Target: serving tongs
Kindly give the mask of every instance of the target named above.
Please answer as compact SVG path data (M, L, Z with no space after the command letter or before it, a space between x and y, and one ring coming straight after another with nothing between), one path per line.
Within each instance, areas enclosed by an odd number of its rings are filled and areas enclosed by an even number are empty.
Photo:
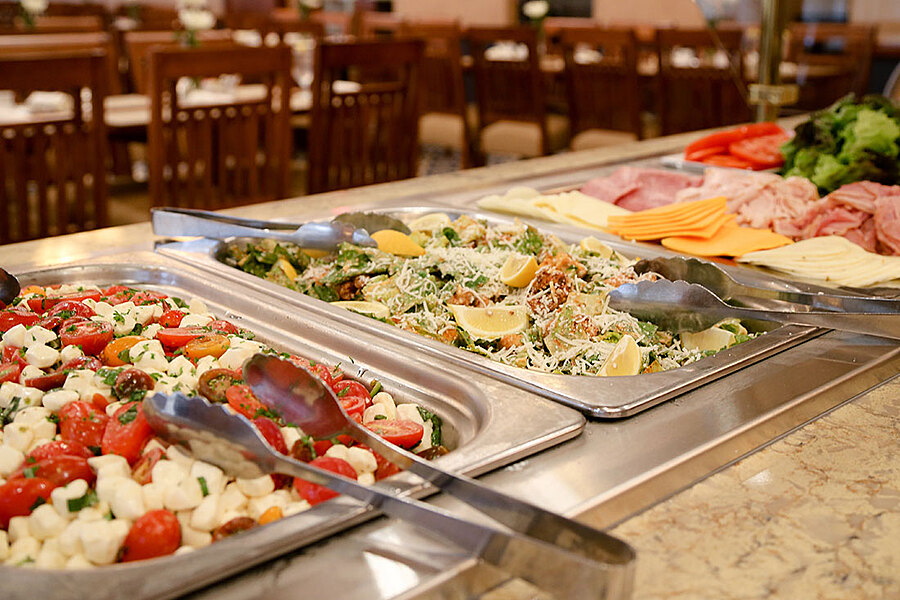
M769 310L731 306L705 287L698 284L660 279L656 281L644 281L622 285L606 294L610 307L627 312L640 319L654 323L666 330L674 332L695 332L707 329L726 318L757 320L833 329L900 340L900 313L797 312Z
M747 285L738 282L722 269L712 263L692 258L670 257L639 260L634 266L635 272L639 274L654 272L671 281L682 281L701 285L724 301L741 302L741 297L758 298L801 305L797 307L786 306L786 310L801 312L816 311L855 313L900 313L900 299L861 295L839 294L828 288L820 288L816 286L806 286L808 291L796 288L791 289L787 286L772 288Z
M398 220L388 216L375 213L345 213L330 221L295 223L259 220L229 216L209 211L169 207L151 208L151 217L154 233L163 236L199 236L217 239L236 237L263 238L289 242L308 249L330 250L345 242L361 246L376 247L376 243L368 233L382 229L408 229Z
M493 491L491 515L496 517L513 530L471 522L424 503L396 495L380 484L366 486L274 451L249 420L203 398L176 393L171 395L157 394L143 401L144 413L149 423L162 437L188 447L197 458L217 465L234 477L251 478L275 472L298 477L354 498L393 517L407 521L448 540L474 556L512 575L528 581L559 599L616 599L629 597L632 585L634 552L627 544L602 532Z

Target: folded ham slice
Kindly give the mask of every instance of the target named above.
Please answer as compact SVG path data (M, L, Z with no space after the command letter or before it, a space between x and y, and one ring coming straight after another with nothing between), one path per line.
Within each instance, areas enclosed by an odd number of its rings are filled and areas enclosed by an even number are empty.
M592 179L585 183L580 191L585 194L622 207L632 211L644 210L670 204L674 201L677 191L700 185L703 177L658 169L625 166L619 168L609 176Z

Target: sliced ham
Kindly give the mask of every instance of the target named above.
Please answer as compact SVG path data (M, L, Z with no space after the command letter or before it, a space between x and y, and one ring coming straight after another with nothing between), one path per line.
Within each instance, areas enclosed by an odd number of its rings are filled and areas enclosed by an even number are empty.
M879 245L886 250L895 255L900 255L900 196L892 194L878 197L875 201L874 224L875 231Z
M596 178L586 182L580 192L633 211L638 211L674 203L676 193L684 189L700 185L702 181L702 177L665 170L625 166L618 169L609 176Z

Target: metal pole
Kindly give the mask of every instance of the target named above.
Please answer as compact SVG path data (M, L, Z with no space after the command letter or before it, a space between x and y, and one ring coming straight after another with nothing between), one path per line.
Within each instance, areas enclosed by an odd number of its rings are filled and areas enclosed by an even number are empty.
M784 30L786 18L785 3L781 0L762 0L760 47L758 69L758 81L760 93L756 110L756 121L774 121L777 117L780 103L763 91L767 90L777 90L780 86L780 77L779 70L782 54L782 34Z

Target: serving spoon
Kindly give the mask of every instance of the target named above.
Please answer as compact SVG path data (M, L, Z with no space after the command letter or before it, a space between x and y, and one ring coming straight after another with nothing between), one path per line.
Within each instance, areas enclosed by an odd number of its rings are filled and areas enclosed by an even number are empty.
M586 548L565 548L566 544L553 545L531 537L468 521L416 500L399 497L377 485L371 487L286 456L274 450L246 417L232 412L224 405L211 403L202 397L178 394L159 394L143 399L143 411L148 423L164 439L186 446L196 458L217 465L230 475L243 478L253 478L276 472L298 477L354 498L392 516L414 524L443 537L482 560L531 583L560 599L577 598L610 600L629 597L633 578L633 550L626 544L599 531L584 527L588 543ZM596 557L592 552L592 548L605 550Z
M474 507L515 531L593 558L619 564L633 554L632 550L621 541L597 530L492 489L470 478L442 470L431 463L384 440L349 417L332 391L306 369L271 355L255 354L243 365L243 377L259 400L279 413L287 421L297 424L306 434L316 438L330 438L340 435L348 435L382 455L385 459Z
M20 284L17 278L4 269L0 267L0 308L4 308L12 302L17 297L21 290Z

